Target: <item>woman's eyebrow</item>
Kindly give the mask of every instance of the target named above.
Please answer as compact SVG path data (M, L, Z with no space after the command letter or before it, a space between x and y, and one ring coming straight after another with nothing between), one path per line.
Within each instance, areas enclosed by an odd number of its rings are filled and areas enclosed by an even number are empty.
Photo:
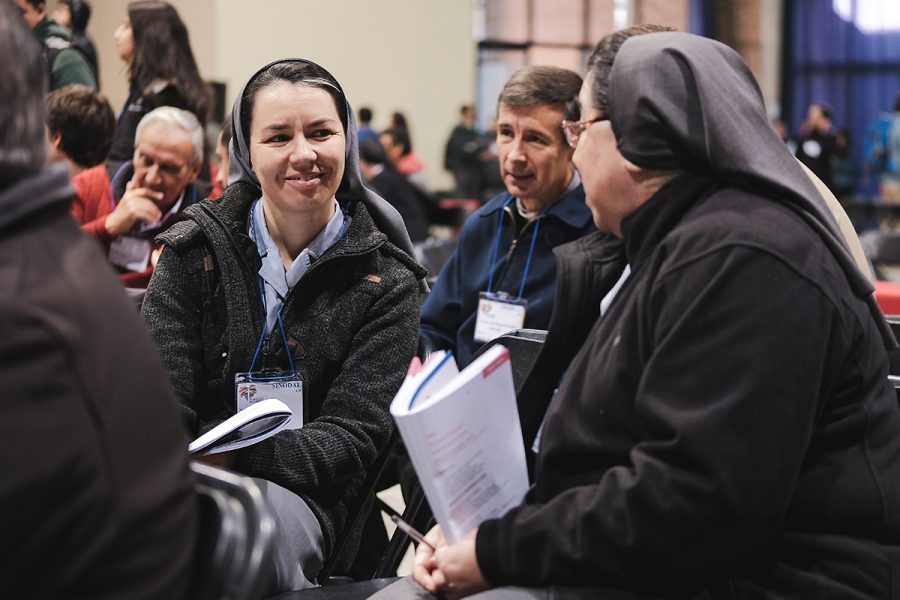
M273 123L262 126L262 129L269 131L278 131L291 129L291 125L287 123ZM310 127L319 126L325 124L329 124L338 123L337 119L329 117L324 117L310 122L305 126Z
M289 129L291 127L286 123L275 123L266 125L261 129L266 130L272 130L277 131Z
M310 122L308 126L317 126L326 124L330 124L338 122L336 119L329 117L324 117Z

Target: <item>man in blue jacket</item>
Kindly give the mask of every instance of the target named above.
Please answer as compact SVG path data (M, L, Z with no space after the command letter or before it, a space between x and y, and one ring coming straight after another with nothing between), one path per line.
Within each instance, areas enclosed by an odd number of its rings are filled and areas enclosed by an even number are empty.
M469 218L461 231L458 248L441 271L431 293L423 305L421 333L430 348L452 350L460 367L469 363L475 351L485 342L508 331L520 328L547 329L555 291L556 264L552 249L594 230L590 212L585 205L582 185L571 161L572 150L565 141L561 125L568 102L576 98L581 84L580 76L566 69L535 65L517 71L505 85L499 97L497 139L501 175L507 190L491 200Z

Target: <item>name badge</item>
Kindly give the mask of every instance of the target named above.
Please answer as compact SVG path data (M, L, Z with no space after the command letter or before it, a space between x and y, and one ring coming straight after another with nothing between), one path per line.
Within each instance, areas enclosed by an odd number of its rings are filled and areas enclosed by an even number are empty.
M235 374L236 408L238 412L260 401L271 398L279 399L290 408L293 415L286 429L300 429L304 423L303 401L304 393L304 383L298 374L293 374L289 372L248 372Z
M474 341L485 343L503 334L523 327L525 316L527 299L515 300L507 294L495 294L482 291L479 295L479 301L474 334Z
M122 235L113 240L110 246L108 257L109 262L129 271L140 272L144 271L147 267L148 262L153 246L151 240L126 235Z

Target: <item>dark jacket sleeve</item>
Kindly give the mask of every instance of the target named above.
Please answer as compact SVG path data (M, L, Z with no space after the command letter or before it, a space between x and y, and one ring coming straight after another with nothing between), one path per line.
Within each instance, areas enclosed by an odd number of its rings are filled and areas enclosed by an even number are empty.
M421 335L431 350L451 350L456 354L460 328L469 315L463 313L467 294L475 293L466 284L466 254L474 252L483 244L487 249L491 241L479 239L480 230L474 229L480 217L477 213L471 216L459 235L459 243L441 270L428 296L422 304ZM477 302L469 298L468 303Z
M423 303L421 311L421 327L420 334L431 350L450 350L456 352L458 331L464 319L463 310L463 297L466 292L462 274L463 270L461 249L467 238L461 233L458 246L443 267L430 293Z
M85 395L59 341L40 320L5 305L0 324L4 332L0 355L0 384L9 392L0 413L0 469L3 473L3 483L0 487L0 509L4 513L3 538L8 541L17 540L15 547L11 544L0 550L0 580L6 589L46 590L47 582L39 583L31 579L43 576L33 568L38 565L54 574L67 570L69 559L97 560L103 545L93 542L95 530L101 530L109 507L111 473L102 468L106 461L97 422L91 411L92 404ZM60 535L59 524L65 524L67 535ZM63 594L57 589L49 595Z
M205 389L208 376L205 367L201 328L201 303L200 294L203 283L199 260L191 260L192 254L183 255L169 248L164 248L157 263L142 304L142 312L156 344L176 395L180 402L186 423L193 435L199 435L199 424L194 402L201 390ZM224 409L211 423L205 423L207 430L229 416Z
M776 533L788 509L812 432L820 398L826 396L838 364L828 364L828 348L847 348L848 327L814 283L804 279L779 260L755 250L742 249L710 254L660 276L640 313L649 325L640 363L633 404L641 439L631 449L628 462L605 470L596 484L572 487L541 504L521 505L501 518L481 524L475 545L479 564L490 583L594 585L619 581L659 581L688 574L700 577L707 570L758 550ZM588 403L608 390L592 388L589 370L605 368L587 356L578 372L568 372L558 400Z

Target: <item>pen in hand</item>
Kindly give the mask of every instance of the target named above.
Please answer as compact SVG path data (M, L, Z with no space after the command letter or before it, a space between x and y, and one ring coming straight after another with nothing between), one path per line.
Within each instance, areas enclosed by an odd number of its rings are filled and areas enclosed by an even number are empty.
M433 551L436 551L435 547L426 541L422 533L421 533L396 515L392 515L391 519L399 529L405 533L414 540L428 547Z

